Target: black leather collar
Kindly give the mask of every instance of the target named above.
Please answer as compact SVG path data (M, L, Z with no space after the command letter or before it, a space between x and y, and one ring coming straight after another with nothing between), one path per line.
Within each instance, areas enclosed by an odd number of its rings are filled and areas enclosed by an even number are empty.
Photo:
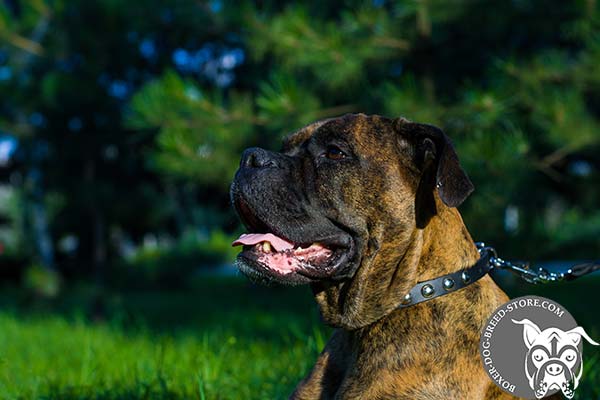
M452 293L472 284L480 279L492 269L491 256L490 252L485 251L481 253L480 259L471 267L426 281L417 283L404 297L398 308L404 308L448 294Z
M481 242L477 242L476 245L481 258L471 267L426 281L417 283L404 297L398 308L404 308L448 294L459 290L479 280L493 268L511 271L530 284L541 284L573 280L577 278L600 270L600 260L576 265L563 272L551 272L543 268L532 269L528 263L506 261L498 257L494 248L487 246Z

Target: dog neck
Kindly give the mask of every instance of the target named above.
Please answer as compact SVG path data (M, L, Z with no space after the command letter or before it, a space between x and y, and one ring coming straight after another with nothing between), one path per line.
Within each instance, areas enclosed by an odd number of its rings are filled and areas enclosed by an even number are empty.
M416 229L396 240L390 240L382 233L373 235L364 253L361 265L352 279L344 282L324 284L320 283L311 285L325 322L333 326L351 330L365 327L379 320L397 309L403 297L417 282L431 279L473 265L480 257L457 209L442 206L424 229Z
M426 228L422 230L423 240L420 259L417 268L417 276L421 282L471 266L476 263L479 258L479 253L457 209L444 207L439 214L434 217Z

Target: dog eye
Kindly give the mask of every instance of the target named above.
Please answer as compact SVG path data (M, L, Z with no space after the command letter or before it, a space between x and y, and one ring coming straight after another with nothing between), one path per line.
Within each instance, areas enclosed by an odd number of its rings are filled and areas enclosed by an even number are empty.
M346 154L338 147L334 145L329 145L326 150L325 156L329 159L334 160L340 160L346 157Z

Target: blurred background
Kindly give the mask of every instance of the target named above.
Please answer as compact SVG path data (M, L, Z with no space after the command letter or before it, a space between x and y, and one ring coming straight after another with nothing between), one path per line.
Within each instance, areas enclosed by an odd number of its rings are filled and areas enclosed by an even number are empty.
M243 148L256 145L277 150L284 135L318 119L354 112L401 116L441 126L451 137L477 190L460 209L474 238L494 245L503 257L560 266L600 256L600 6L596 0L523 0L321 1L314 4L276 1L239 1L0 0L0 398L285 398L315 359L329 331L320 324L308 289L258 289L236 276L231 263L237 253L229 244L242 230L229 204L228 188ZM534 288L504 279L504 288L513 295L535 292L564 303L584 327L599 336L600 320L593 309L600 286L597 274L553 289ZM597 353L588 360L579 399L600 399L600 358Z

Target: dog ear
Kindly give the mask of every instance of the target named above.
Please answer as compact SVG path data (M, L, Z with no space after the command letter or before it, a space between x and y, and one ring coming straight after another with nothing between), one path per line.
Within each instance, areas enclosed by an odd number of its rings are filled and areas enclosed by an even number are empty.
M569 331L565 332L567 335L573 342L576 346L578 345L581 339L581 337L584 337L587 341L593 345L600 345L600 344L596 342L590 338L582 327L579 326Z
M528 319L524 319L519 321L512 319L512 323L523 325L523 334L524 342L529 350L531 348L536 338L541 332L541 331L537 325Z
M402 133L404 138L409 138L414 147L414 160L421 171L421 176L418 186L416 197L417 223L423 227L437 211L433 194L435 189L444 204L450 207L457 207L474 191L474 186L461 166L458 157L450 139L442 130L432 125L415 123L409 121L403 118L398 118L396 123L397 129Z

